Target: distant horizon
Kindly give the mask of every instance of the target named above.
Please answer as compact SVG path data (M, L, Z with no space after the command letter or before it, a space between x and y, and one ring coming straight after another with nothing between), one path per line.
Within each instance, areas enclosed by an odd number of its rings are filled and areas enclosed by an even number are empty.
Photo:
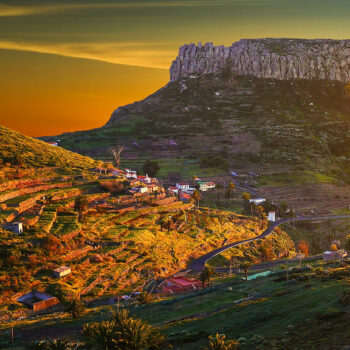
M302 0L291 1L281 0L221 0L214 2L207 0L183 0L179 1L143 0L132 1L122 0L67 0L63 2L56 0L18 0L15 5L8 5L8 0L0 0L0 61L1 85L0 123L30 136L45 136L95 128L104 125L115 109L146 97L169 82L169 67L178 54L179 47L187 43L211 42L215 45L229 45L241 39L312 39L345 40L350 37L350 4L347 0L323 1L310 0L306 3Z

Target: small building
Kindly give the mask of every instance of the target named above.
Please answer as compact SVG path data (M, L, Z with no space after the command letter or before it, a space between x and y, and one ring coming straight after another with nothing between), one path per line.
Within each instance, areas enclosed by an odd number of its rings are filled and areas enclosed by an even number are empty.
M176 187L180 190L185 190L190 188L190 185L189 184L184 182L179 182L181 183L176 183Z
M134 191L138 193L147 193L148 191L148 187L141 186L137 186L139 187L132 188L132 191Z
M53 275L58 278L64 277L65 276L71 273L72 272L70 267L66 266L62 266L54 270L53 271Z
M250 203L254 203L255 205L259 205L267 201L265 200L267 199L261 198L254 198L249 200Z
M137 178L142 182L146 184L151 184L152 182L152 178L150 178L146 173L146 176L138 176Z
M347 252L343 250L338 250L336 251L328 251L324 252L322 256L324 261L326 261L337 260L345 258L347 256Z
M48 144L52 146L58 146L58 143L56 142L45 142Z
M200 280L188 278L186 277L181 276L177 277L172 277L168 279L167 279L161 284L162 290L163 293L168 294L181 293L193 290L196 290L201 288L202 284Z
M4 229L18 234L22 234L23 232L23 224L20 222L15 222L11 223L7 223L3 225L3 227Z
M125 169L126 174L125 175L127 179L132 179L132 178L136 179L137 177L137 172L133 170L129 169Z
M268 221L275 222L276 220L276 213L271 211L268 213Z
M151 192L155 192L159 190L159 189L158 185L154 184L151 184L147 186L147 187L150 193Z
M34 311L38 311L41 310L46 309L57 304L59 304L59 300L57 298L46 293L34 290L16 299L16 301L25 305Z
M179 189L176 187L169 187L168 190L176 194L178 194Z
M203 191L207 191L207 190L215 188L215 183L213 182L207 182L201 181L197 181L197 183L199 186L199 190Z

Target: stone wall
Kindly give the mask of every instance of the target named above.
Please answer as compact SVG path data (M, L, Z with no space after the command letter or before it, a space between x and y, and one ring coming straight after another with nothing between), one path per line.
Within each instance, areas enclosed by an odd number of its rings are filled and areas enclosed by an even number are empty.
M251 75L264 78L272 78L281 80L300 79L325 79L346 82L350 82L350 40L336 40L320 39L316 40L294 39L242 39L229 47L221 46L215 46L211 43L185 45L180 48L178 57L173 62L170 69L170 79L175 80L187 75L196 74L219 73L228 67L236 75Z

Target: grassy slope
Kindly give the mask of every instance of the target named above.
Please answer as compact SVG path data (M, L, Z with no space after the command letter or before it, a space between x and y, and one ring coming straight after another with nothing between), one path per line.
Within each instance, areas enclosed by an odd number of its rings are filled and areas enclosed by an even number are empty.
M34 138L28 137L10 129L0 126L0 158L5 162L16 163L16 155L20 156L26 166L39 168L42 167L56 167L71 168L86 169L96 166L96 161L88 157L83 156L79 154L68 151L60 147L55 147Z
M239 350L258 349L262 350L273 349L280 350L297 349L315 349L322 345L324 349L340 349L350 341L348 330L349 304L340 304L339 300L343 292L349 289L349 266L342 268L315 263L315 269L300 273L290 274L290 281L277 281L275 276L244 282L239 277L215 279L213 288L202 293L171 298L167 301L156 302L142 307L130 307L133 315L142 318L159 327L172 343L174 349L199 349L206 344L208 334L225 333L228 339L245 337L247 342L241 341ZM87 315L77 320L71 320L65 315L53 315L46 320L20 321L16 324L17 333L33 338L52 336L67 336L75 339L82 325L87 322L104 320L109 318L114 307L104 306L105 307L91 309ZM331 308L334 308L345 313L333 318L319 322L316 316ZM246 302L240 305L234 305L234 302L248 295L255 295L257 299L253 302ZM328 270L328 275L321 272ZM22 342L19 337L18 346Z

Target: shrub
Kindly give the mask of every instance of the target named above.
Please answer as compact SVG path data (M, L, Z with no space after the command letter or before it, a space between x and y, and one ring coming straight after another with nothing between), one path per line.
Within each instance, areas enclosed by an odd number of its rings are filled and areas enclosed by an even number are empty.
M317 318L320 320L327 320L331 319L336 318L344 314L345 312L340 310L336 308L330 308L326 310L317 314Z

